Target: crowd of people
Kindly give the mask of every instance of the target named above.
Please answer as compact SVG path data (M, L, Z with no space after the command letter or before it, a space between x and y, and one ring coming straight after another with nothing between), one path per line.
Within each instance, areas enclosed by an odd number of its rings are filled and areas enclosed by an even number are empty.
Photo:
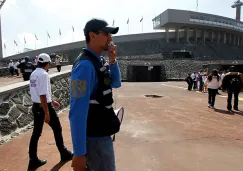
M215 109L215 99L217 94L220 95L219 90L222 90L223 92L227 92L228 96L227 101L227 108L230 112L232 109L232 97L234 94L234 100L233 109L237 111L239 110L238 107L239 95L240 93L243 89L243 74L237 71L237 67L231 66L226 73L226 71L219 71L215 69L210 73L209 74L208 69L204 69L199 71L200 72L195 72L191 74L188 74L185 80L187 82L189 91L193 90L197 91L197 90L204 93L208 93L208 107L214 109Z
M37 68L37 58L39 57L35 57L35 58L32 62L29 56L25 56L27 57L24 57L20 60L10 60L9 65L8 63L8 68L11 75L12 76L14 76L16 74L17 77L21 74L23 78L24 81L28 81L32 72ZM59 55L55 55L55 57L54 61L51 61L49 62L55 64L58 71L59 73L61 70L61 57Z

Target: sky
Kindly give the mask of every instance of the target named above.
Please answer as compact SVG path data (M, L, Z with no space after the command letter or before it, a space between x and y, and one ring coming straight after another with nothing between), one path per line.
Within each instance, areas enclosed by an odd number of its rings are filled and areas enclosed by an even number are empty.
M154 32L153 27L152 19L167 9L176 9L196 11L196 0L112 0L94 0L90 1L76 0L7 0L1 10L1 20L3 45L3 56L9 56L21 52L26 48L32 49L36 49L77 41L84 40L83 29L87 21L93 18L98 18L105 19L111 26L114 19L115 26L119 26L119 31L117 35L135 34L142 33ZM231 18L235 18L235 9L230 8L234 1L235 0L198 0L198 12L201 12L219 15ZM143 16L143 23L139 22ZM48 32L51 38L48 38L47 33ZM59 34L59 28L61 32L61 37ZM129 17L129 24L126 23ZM14 45L15 40L18 46ZM72 26L75 28L73 33ZM6 45L6 49L4 48L4 44ZM26 44L24 38L25 36Z

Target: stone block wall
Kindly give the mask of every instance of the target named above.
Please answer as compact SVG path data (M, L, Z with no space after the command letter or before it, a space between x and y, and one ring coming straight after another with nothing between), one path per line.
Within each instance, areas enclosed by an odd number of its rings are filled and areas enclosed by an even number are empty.
M0 68L0 77L5 76L11 75L10 74L9 69L6 67L2 67L4 68Z
M152 55L148 55L126 56L120 56L119 59L119 65L121 70L122 80L125 81L130 81L132 77L131 75L132 73L128 71L129 66L144 66L146 62L147 63L150 63L151 66L161 66L161 81L172 80L181 80L185 78L187 73L197 72L204 67L203 66L203 65L214 64L221 64L219 65L228 64L233 64L234 60L207 60L185 59L163 59L163 58L162 54L154 54ZM238 64L243 64L243 60L238 60Z
M17 131L31 124L33 120L32 105L29 89L29 82L22 82L24 83L19 83L11 85L7 87L1 87L0 92L0 144L1 142L1 138ZM61 110L69 106L69 93L70 71L64 71L64 72L52 74L51 77L52 95L52 99L58 101L61 105L57 111Z

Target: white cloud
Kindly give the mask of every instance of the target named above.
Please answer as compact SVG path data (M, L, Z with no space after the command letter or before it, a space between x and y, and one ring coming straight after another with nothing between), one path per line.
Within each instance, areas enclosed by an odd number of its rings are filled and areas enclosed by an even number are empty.
M6 9L14 7L17 8L16 0L6 0L6 1L3 6L3 9Z
M50 0L31 0L31 3L35 6L45 9L45 11L52 12L54 13L58 11L60 13L68 13L70 14L76 11L82 11L82 13L87 12L85 11L90 12L90 10L94 11L102 6L105 3L102 1L95 1L94 5L90 6L90 2L85 3L85 1L77 0Z
M84 38L83 34L80 33L82 32L74 32L73 34L73 31L68 31L64 33L62 33L62 35L54 39L49 39L48 45L51 46L60 45L60 43L63 44L70 43L74 41L74 42L84 40ZM61 38L61 42L60 40Z
M19 43L18 47L20 47L22 49L27 48L31 49L35 49L36 46L36 49L41 48L43 44L42 43L37 36L38 40L36 40L35 35L31 33L27 32L23 32L23 33L18 34ZM26 41L26 45L24 39L24 37Z

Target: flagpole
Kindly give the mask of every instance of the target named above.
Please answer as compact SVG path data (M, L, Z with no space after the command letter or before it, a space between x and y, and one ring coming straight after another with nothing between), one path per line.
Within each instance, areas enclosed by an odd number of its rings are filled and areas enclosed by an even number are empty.
M73 37L73 43L74 41L74 32L72 33Z
M128 24L128 35L129 33L129 22Z
M142 21L142 34L143 32L143 19Z

